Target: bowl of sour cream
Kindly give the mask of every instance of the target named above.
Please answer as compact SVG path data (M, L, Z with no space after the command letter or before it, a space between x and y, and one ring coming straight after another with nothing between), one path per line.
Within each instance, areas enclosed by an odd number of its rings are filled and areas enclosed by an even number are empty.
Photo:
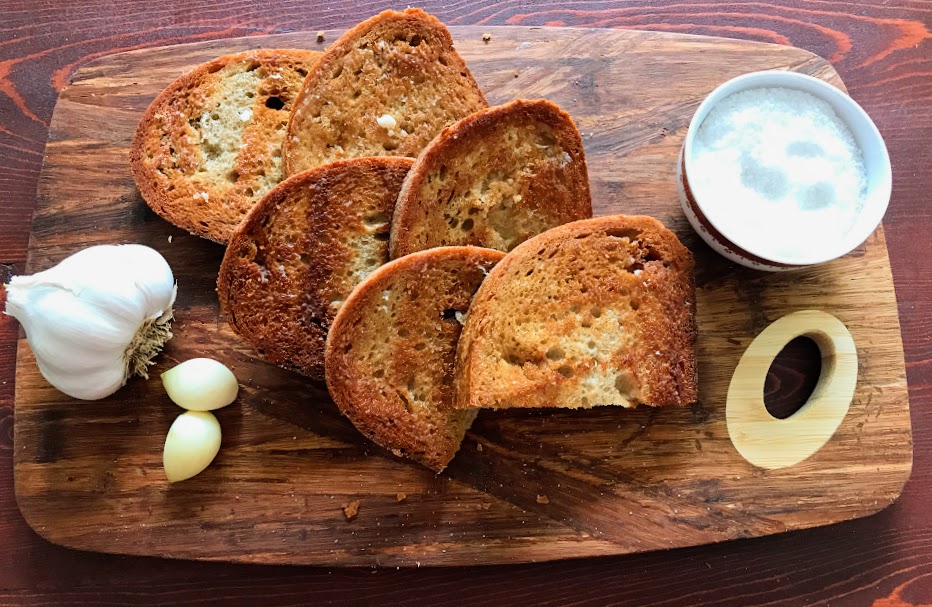
M710 246L732 261L760 270L781 271L827 262L847 254L865 241L881 222L890 200L892 177L889 156L880 133L866 112L844 92L821 80L797 72L769 71L746 74L723 83L705 98L692 118L679 160L677 173L680 204L693 227Z

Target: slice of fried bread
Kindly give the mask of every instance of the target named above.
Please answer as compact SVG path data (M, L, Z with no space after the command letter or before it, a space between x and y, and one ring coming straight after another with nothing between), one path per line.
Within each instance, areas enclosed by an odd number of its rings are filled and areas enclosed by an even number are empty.
M412 161L406 158L383 157L344 160L295 175L278 185L256 206L231 239L220 270L217 289L222 313L235 330L257 349L261 358L317 379L324 379L324 354L328 327L345 299L368 274L387 261L389 223L397 193Z
M418 9L408 9L403 12L385 11L351 29L330 46L308 75L291 115L283 150L286 173L290 175L338 159L363 156L415 156L447 125L488 105L464 62L454 49L451 35L439 20Z
M290 49L251 50L220 57L198 67L170 84L151 104L140 121L130 151L130 161L137 187L148 205L164 219L194 234L221 243L227 242L232 232L257 201L282 179L281 146L292 105L308 72L321 53Z
M356 288L344 304L333 323L327 344L326 371L330 394L340 409L365 436L399 456L408 457L437 472L443 470L456 453L465 433L475 416L475 411L451 410L454 355L461 330L461 321L475 292L489 271L503 256L501 252L474 247L443 247L413 254L389 263L374 272Z
M582 408L603 405L687 405L697 400L697 380L695 356L695 292L692 256L671 231L653 218L637 216L610 216L575 222L550 230L518 246L495 267L477 293L467 318L457 352L455 408L563 407Z
M417 159L403 186L393 219L390 253L393 259L420 250L437 246L469 244L508 251L527 239L556 226L592 216L589 183L582 140L570 116L553 103L543 99L528 101L519 99L504 105L481 110L448 127L429 144Z

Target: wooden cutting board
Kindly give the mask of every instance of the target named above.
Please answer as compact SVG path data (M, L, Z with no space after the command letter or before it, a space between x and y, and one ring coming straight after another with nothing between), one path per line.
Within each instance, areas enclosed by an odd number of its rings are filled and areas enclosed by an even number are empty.
M74 402L48 386L38 372L26 341L20 339L16 373L15 488L22 514L42 536L65 546L107 552L252 562L340 565L457 565L530 561L637 552L771 534L836 522L875 513L896 499L910 473L912 451L905 371L893 284L882 229L845 259L794 274L764 274L733 267L700 243L676 203L675 160L690 118L703 96L724 80L752 70L787 67L843 85L827 61L797 48L723 39L631 31L453 27L455 42L492 104L520 97L549 97L571 113L584 137L596 213L651 214L675 231L697 256L700 404L683 409L482 412L449 470L440 476L396 458L367 442L338 414L322 385L257 361L219 316L213 284L224 248L181 232L150 212L135 189L128 166L128 144L141 113L163 86L190 68L219 54L258 47L322 47L307 33L237 39L144 50L105 57L83 67L61 95L53 117L30 242L27 272L42 270L83 247L98 243L139 242L159 249L173 267L180 288L173 338L153 369L153 375L195 355L216 357L233 367L243 386L238 402L218 412L224 434L221 452L211 468L192 480L169 486L160 467L165 433L180 410L168 400L158 379L134 379L114 396L99 402ZM819 452L798 464L772 471L750 465L733 446L725 422L725 394L738 360L755 335L784 314L803 309L821 309L836 315L853 333L860 361L855 398L838 431ZM341 506L358 500L358 516L348 521Z

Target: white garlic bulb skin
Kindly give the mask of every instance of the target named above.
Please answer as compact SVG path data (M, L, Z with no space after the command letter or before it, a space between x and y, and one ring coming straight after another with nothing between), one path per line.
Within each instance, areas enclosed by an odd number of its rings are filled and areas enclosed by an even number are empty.
M167 262L157 251L142 245L96 245L76 253L50 269L28 276L14 276L7 287L6 313L16 318L22 325L42 375L56 388L74 398L89 400L104 398L119 389L133 373L146 376L146 367L165 341L171 337L169 329L176 289L172 272Z

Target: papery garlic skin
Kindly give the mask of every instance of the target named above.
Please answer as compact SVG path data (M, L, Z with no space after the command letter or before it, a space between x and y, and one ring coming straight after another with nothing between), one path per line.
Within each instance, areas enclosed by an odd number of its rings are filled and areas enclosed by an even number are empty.
M13 316L22 324L42 375L56 388L74 398L89 400L104 398L119 389L132 374L147 377L147 367L152 358L171 337L170 324L177 289L170 266L157 251L142 245L96 245L76 253L50 269L28 276L14 276L7 286L6 314Z

